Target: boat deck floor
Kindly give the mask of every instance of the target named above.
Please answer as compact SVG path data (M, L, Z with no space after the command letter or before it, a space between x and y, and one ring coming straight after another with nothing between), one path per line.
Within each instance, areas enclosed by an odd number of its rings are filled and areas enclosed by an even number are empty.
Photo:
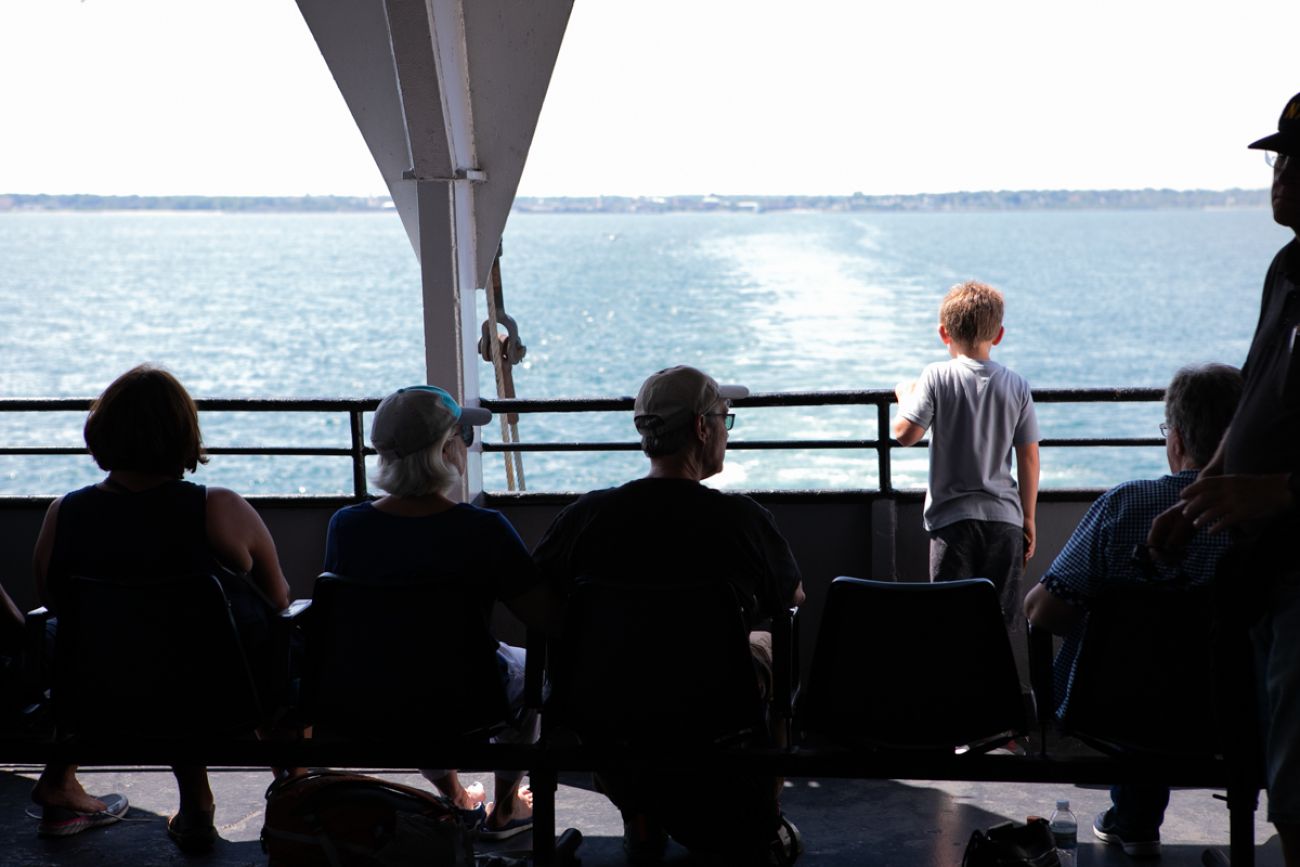
M971 832L1010 819L1023 821L1027 815L1049 815L1057 798L1068 798L1081 823L1079 867L1127 865L1133 859L1095 839L1089 828L1092 817L1110 803L1105 789L1041 784L796 779L787 781L782 807L802 831L807 853L800 863L810 867L847 865L893 867L957 867ZM82 768L80 778L91 793L123 792L133 804L125 822L56 841L39 839L28 798L38 767L0 765L0 866L43 867L201 865L208 867L240 867L266 864L258 839L264 816L264 791L271 778L268 771L224 770L212 772L220 841L209 855L187 857L174 848L165 834L165 820L176 808L176 791L169 772L126 768ZM1165 867L1200 866L1203 848L1228 844L1228 811L1208 790L1175 790L1162 832ZM621 824L618 812L578 774L564 776L557 800L558 828L578 828L585 838L578 852L585 867L626 864L621 848ZM1266 804L1262 795L1255 828L1258 867L1282 867L1281 849L1272 828L1264 820ZM681 796L697 800L703 812L713 799L727 797L724 780L685 777ZM526 834L478 851L518 849L530 845ZM666 864L691 864L684 850L672 843ZM392 780L428 787L417 774L380 774ZM491 774L463 774L465 780L481 780L491 790Z

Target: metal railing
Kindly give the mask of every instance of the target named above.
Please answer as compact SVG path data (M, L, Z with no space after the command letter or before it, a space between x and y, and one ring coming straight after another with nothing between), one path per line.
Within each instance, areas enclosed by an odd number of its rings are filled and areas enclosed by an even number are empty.
M832 406L875 406L877 431L890 431L890 405L897 401L892 389L764 393L733 401L733 407L745 408ZM890 437L878 437L874 439L823 439L729 440L727 450L871 450L876 452L880 492L887 494L896 493L892 483L892 451L902 447ZM523 399L484 399L481 404L495 413L551 413L614 412L631 413L635 399L630 397L617 398L529 400ZM1063 403L1141 403L1163 401L1164 390L1159 388L1091 388L1087 389L1035 389L1032 393L1036 404ZM637 441L515 443L495 443L484 441L484 452L589 452L640 451ZM1051 438L1040 440L1039 447L1138 447L1163 445L1159 438L1088 437L1084 438Z
M202 412L347 413L349 438L348 446L212 446L205 449L211 455L302 456L348 457L351 461L355 497L367 496L365 458L376 453L365 445L364 414L375 410L381 398L322 399L206 399L195 401ZM897 401L891 389L851 391L790 392L755 394L733 402L740 408L839 406L875 406L878 432L890 430L890 405ZM730 440L728 450L867 450L876 452L880 492L893 494L891 452L902 447L886 436L870 439L818 439ZM484 399L481 404L495 413L532 414L609 412L630 413L634 405L631 397L581 399ZM1163 399L1163 388L1083 388L1079 389L1035 389L1032 394L1037 404L1066 403L1128 403L1157 402ZM484 453L543 452L639 452L638 441L496 442L484 439ZM58 399L0 399L0 413L35 412L87 412L92 401L87 398ZM1051 438L1040 441L1040 447L1141 447L1162 445L1159 438L1088 437L1084 438ZM0 446L0 456L86 455L85 447Z

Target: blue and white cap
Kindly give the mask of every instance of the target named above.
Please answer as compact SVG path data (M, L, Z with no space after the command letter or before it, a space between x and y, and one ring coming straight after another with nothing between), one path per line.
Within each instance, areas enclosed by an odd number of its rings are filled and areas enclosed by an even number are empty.
M462 407L444 388L428 385L415 385L399 389L382 400L375 412L372 422L370 439L374 448L385 458L404 458L440 442L457 423L478 426L488 423L492 418L492 412L479 407Z

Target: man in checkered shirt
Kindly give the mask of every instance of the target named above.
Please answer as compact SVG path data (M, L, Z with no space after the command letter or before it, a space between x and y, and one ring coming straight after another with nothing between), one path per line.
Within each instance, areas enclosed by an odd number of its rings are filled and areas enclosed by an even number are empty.
M1171 474L1157 479L1128 481L1108 491L1095 501L1040 581L1025 597L1025 614L1033 625L1065 637L1055 661L1054 682L1058 716L1065 714L1079 648L1085 637L1087 609L1105 588L1159 580L1159 573L1144 571L1132 556L1136 548L1145 544L1153 519L1179 501L1183 488L1196 480L1199 469L1212 457L1241 397L1243 381L1239 370L1220 363L1180 368L1165 394L1165 424L1161 424ZM1093 828L1101 839L1120 845L1131 855L1159 854L1159 830L1169 798L1169 787L1152 784L1128 784L1112 787L1112 808L1098 816ZM1229 541L1225 536L1212 536L1202 530L1191 540L1179 572L1192 584L1208 583Z

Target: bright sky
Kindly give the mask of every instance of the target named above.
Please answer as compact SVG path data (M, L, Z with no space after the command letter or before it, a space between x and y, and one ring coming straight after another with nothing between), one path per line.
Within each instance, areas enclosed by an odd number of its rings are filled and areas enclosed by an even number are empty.
M1282 105L1300 86L1293 39L1300 30L1300 4L1292 0L1090 0L1086 2L817 0L577 0L520 190L521 195L663 194L906 193L988 189L1157 187L1190 188L1264 187L1269 176L1261 158L1243 145L1273 130ZM198 194L213 195L384 194L383 184L293 0L0 0L0 193Z

